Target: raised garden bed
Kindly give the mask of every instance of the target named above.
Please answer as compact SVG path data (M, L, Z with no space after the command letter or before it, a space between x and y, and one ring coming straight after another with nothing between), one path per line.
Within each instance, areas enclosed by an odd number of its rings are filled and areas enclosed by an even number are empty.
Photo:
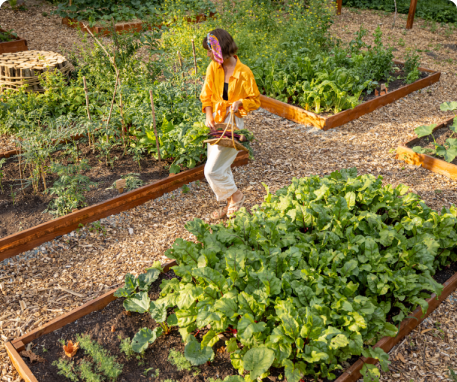
M388 104L392 103L401 98L413 92L429 86L439 81L441 73L425 68L419 68L424 77L411 84L402 86L394 90L390 90L385 94L369 98L364 102L352 109L346 110L333 115L328 115L316 114L299 107L268 97L261 95L261 107L272 113L300 124L308 125L312 125L323 130L328 130L342 125L358 118ZM403 65L403 63L398 61L393 62L398 65Z
M134 190L100 203L90 206L64 216L0 239L0 261L36 247L45 242L75 230L80 224L84 225L123 211L133 208L148 201L159 197L184 185L204 178L204 164L194 168L166 178ZM239 166L247 164L249 155L245 152L240 152L232 166Z
M440 158L424 154L416 153L411 149L415 146L426 146L428 137L424 137L422 138L416 138L399 146L397 149L396 159L402 160L409 164L420 166L436 173L447 176L449 178L456 180L457 178L457 159L455 159L450 163ZM448 126L452 124L454 120L454 117L443 122L433 129L435 138L443 137L443 139L446 139L446 135L449 130Z
M62 24L72 28L79 28L84 31L88 29L93 33L107 35L111 34L110 27L100 26L89 27L87 22L84 23L76 20L67 18L62 18ZM143 30L143 21L139 20L137 21L117 23L116 22L115 27L116 32L139 32ZM207 16L203 14L199 14L194 18L188 17L186 21L190 23L193 22L198 23L203 21L207 19ZM211 12L209 17L213 17L216 13ZM161 26L159 24L159 29Z
M117 289L113 290L59 317L23 336L6 343L6 348L11 361L21 377L27 382L38 382L59 381L63 379L57 375L57 368L50 365L52 361L59 358L63 354L61 345L57 341L61 339L69 340L74 338L76 333L88 332L93 334L95 340L103 338L102 344L112 349L119 347L118 334L122 337L131 336L140 328L153 322L141 322L139 313L132 313L132 317L125 319L122 302L109 304L117 298L113 295ZM431 314L457 287L457 273L444 282L444 289L440 296L433 295L427 300L429 307L424 316L419 307L406 319L401 323L399 333L396 337L384 337L373 346L382 348L385 352L389 351ZM170 345L182 351L183 345L177 330L173 330L169 336L154 344L153 351L145 358L146 366L137 369L146 369L152 366L154 370L164 364L167 359ZM231 367L230 360L221 352L211 366L205 365L203 371L206 377L219 378L228 375L237 375L237 371ZM364 364L376 364L376 360L372 358L360 357L336 379L336 382L354 382L361 378L360 371ZM31 348L36 354L46 359L45 364L37 363L33 364L21 357L20 352L25 351L26 345L32 342L35 346ZM177 373L173 367L160 374L166 378L179 376L184 381L200 380L198 375L191 379L192 373ZM437 273L435 279L441 280L449 277L449 271L445 270ZM164 265L164 273L168 272L177 263L173 261ZM157 296L157 286L152 290L153 296ZM126 326L126 321L133 321ZM110 330L114 325L114 333ZM116 344L108 344L112 340ZM136 360L129 363L136 364ZM46 378L41 377L46 374ZM128 368L128 362L125 367ZM134 379L125 379L129 381Z
M27 43L28 42L24 39L10 35L12 40L4 42L0 42L0 54L7 53L13 53L28 50ZM4 33L9 34L8 32L0 28L0 33Z

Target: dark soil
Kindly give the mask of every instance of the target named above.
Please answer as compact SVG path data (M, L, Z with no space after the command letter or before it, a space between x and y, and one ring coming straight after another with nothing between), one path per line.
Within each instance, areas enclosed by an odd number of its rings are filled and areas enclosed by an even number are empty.
M135 358L128 360L119 348L121 338L132 338L142 327L154 328L158 326L148 314L133 313L126 315L122 304L124 299L120 298L110 304L102 310L90 313L84 317L53 332L43 336L32 342L32 351L44 358L47 362L31 364L27 358L23 358L39 382L60 382L66 379L57 374L58 368L51 364L60 358L69 359L65 355L59 340L76 341L76 334L89 334L92 339L97 341L114 356L117 358L117 362L123 364L123 372L117 381L122 382L153 381L164 381L168 379L185 382L200 381L207 381L211 379L223 379L229 375L237 375L237 371L232 367L229 355L224 349L224 343L229 337L220 340L213 348L216 354L215 359L210 365L206 364L186 370L178 370L176 366L169 362L168 357L171 349L184 353L184 345L177 328L173 328L170 334L166 336L162 336L148 348L143 359L139 360ZM436 273L434 279L442 284L457 272L457 262ZM174 277L174 273L171 271L161 276L152 286L150 292L150 298L155 299L159 297L161 279ZM343 370L338 370L333 373L338 377L349 367L356 362L359 357L355 356L343 363ZM264 381L279 381L279 376L284 374L283 370L271 368L271 375ZM89 357L85 356L83 350L79 350L72 359L77 364L83 360L92 361ZM207 329L198 332L197 338L200 342ZM159 377L151 376L155 369L159 369ZM147 378L142 373L151 368ZM304 382L311 382L312 379L305 378ZM329 382L326 378L323 382Z
M457 135L450 130L449 127L454 122L450 121L447 125L440 128L436 130L432 134L438 144L443 146L446 144L446 140L452 136L452 138L457 138ZM419 146L425 148L433 149L435 148L433 139L430 135L414 140L406 146L410 148L414 148L412 147ZM427 155L443 160L444 158L431 153L427 153ZM457 165L457 157L450 163L456 165Z
M210 378L215 379L237 374L236 370L232 367L228 352L217 350L225 344L222 340L214 346L216 356L210 366L206 364L201 366L179 371L176 366L168 361L169 351L173 349L184 353L184 345L177 328L173 329L169 335L160 337L145 353L145 357L139 360L134 357L128 360L123 352L119 350L120 338L131 338L142 328L147 327L152 329L158 326L148 314L131 313L128 317L124 312L123 299L117 299L102 310L90 314L56 331L34 340L31 351L46 359L45 363L30 364L27 358L23 358L39 382L58 382L67 381L64 377L57 374L58 368L52 365L53 361L66 357L59 341L60 339L76 341L76 334L89 334L92 339L97 341L114 356L117 358L117 362L123 364L123 371L117 381L122 382L155 381L164 381L168 379L185 382L206 381ZM159 297L161 279L168 277L163 276L153 284L150 293L151 300ZM84 356L84 351L80 349L72 359L77 364L84 359L92 361L90 357ZM158 379L151 375L156 369L160 370ZM206 331L201 331L197 337L200 342ZM152 368L147 377L143 374L148 368ZM116 327L115 332L111 331L112 326ZM169 271L170 278L173 273Z
M39 192L35 193L30 185L22 191L19 173L19 163L17 157L10 157L0 170L3 174L2 185L4 190L0 189L0 237L4 237L45 222L54 219L54 215L44 212L47 208L49 203L54 196L44 193L44 186L40 180ZM112 186L115 181L130 173L140 173L140 179L146 184L168 177L168 170L161 170L156 160L149 156L145 156L141 162L141 171L137 162L130 156L123 156L123 149L113 149L110 154L112 158L119 157L114 163L114 168L105 164L104 158L99 158L97 153L93 154L86 144L80 144L81 158L88 159L91 170L82 173L98 184L85 194L86 202L89 206L120 195L116 189L106 189ZM58 152L52 155L53 159L58 160L62 165L73 163L73 159ZM47 174L46 179L47 188L52 187L53 183L58 177L54 174ZM23 177L27 179L30 175L27 169Z

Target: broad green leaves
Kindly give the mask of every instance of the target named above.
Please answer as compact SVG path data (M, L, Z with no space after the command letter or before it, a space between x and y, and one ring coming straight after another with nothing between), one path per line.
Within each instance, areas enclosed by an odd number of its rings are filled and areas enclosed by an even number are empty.
M190 340L187 344L185 348L184 354L186 358L192 365L196 366L201 365L209 361L214 354L212 348L209 346L204 346L197 341L193 336L189 336Z
M251 380L255 380L264 373L268 371L272 364L274 360L274 352L266 347L254 347L246 352L243 359L244 368L250 372L250 376Z
M429 126L423 125L418 127L414 130L418 138L419 138L432 134L433 131L436 126L436 124L431 124L433 125L427 125Z
M146 328L141 329L138 333L136 333L132 340L132 348L135 352L139 353L143 353L148 347L151 344L162 334L162 328L158 327L153 330Z
M440 105L440 110L443 111L452 111L457 109L457 102L455 101L451 101L453 102L445 102Z
M174 308L175 314L168 319L170 325L177 325L186 345L186 356L194 364L203 363L212 357L212 349L221 333L233 335L226 343L233 366L250 381L268 375L270 367L283 367L287 380L298 381L305 375L333 379L333 371L344 361L361 354L378 359L387 368L387 357L381 349L371 349L366 345L375 344L382 336L397 336L397 324L418 305L427 310L427 292L439 294L442 287L431 278L438 264L444 265L457 258L455 249L457 220L455 207L438 214L429 208L405 186L383 186L381 177L376 178L370 175L357 176L353 168L320 178L316 176L292 180L291 185L267 196L264 203L250 214L243 209L228 225L208 225L198 219L186 225L198 239L198 243L177 239L169 253L180 264L173 270L182 278L163 281L161 297L150 310L159 319L163 318L165 306ZM368 366L363 370L367 378L376 378L377 369ZM202 342L198 343L193 336L197 328L205 330ZM137 310L146 306L142 298L134 298ZM393 309L401 311L392 317L393 322L386 322Z
M128 311L140 313L144 313L149 310L150 304L150 299L147 292L140 292L125 300L123 304L125 309Z

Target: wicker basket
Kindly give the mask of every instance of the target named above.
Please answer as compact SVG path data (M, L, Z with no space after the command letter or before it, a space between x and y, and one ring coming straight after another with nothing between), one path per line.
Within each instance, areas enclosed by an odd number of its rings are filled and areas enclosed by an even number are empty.
M39 76L51 70L59 70L67 77L71 69L70 64L65 57L53 52L37 51L32 50L14 53L9 53L0 55L0 91L8 89L18 90L21 86L26 85L28 91L44 92L44 89L40 86Z

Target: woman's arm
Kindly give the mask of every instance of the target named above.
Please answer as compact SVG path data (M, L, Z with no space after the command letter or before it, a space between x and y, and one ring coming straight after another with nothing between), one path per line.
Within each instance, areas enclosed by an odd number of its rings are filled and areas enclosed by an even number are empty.
M210 129L214 129L215 126L213 114L212 92L213 84L213 72L211 69L211 63L207 68L205 81L200 95L200 99L202 103L202 110L206 115L206 123L205 121L206 126L210 128Z
M213 111L212 106L206 106L204 110L205 110L206 118L205 125L211 129L211 131L214 131L215 129L215 123L213 115Z
M232 107L235 112L239 109L243 109L241 110L245 112L241 114L247 114L252 111L257 110L261 106L260 95L253 73L249 70L246 74L245 85L244 83L245 94L246 94L244 98L237 101L233 103Z

